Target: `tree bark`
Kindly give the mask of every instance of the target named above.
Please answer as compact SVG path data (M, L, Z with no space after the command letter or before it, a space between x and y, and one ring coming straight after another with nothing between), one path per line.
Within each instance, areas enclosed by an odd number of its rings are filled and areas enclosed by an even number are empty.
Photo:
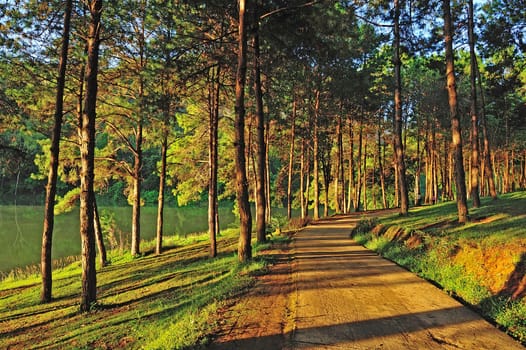
M209 193L208 202L209 206L208 211L208 220L210 243L210 248L209 253L210 257L217 257L217 232L218 230L216 216L217 218L217 185L218 163L218 132L220 88L220 65L218 64L215 74L212 78L210 83L212 87L210 90L210 101L209 130L210 134L209 141Z
M408 191L407 186L404 153L404 146L402 140L402 116L401 93L401 71L400 48L400 29L399 25L400 9L400 5L399 0L395 0L394 3L395 8L394 25L394 66L395 82L394 101L395 105L394 120L394 128L393 141L399 192L400 196L400 215L408 215L409 206Z
M443 0L444 20L444 30L446 53L446 76L449 106L450 110L452 137L452 144L455 162L455 179L457 198L458 219L459 223L466 223L468 219L467 194L465 180L465 174L463 160L461 127L458 112L458 106L454 66L453 37L453 27L450 9L450 0Z
M469 0L468 4L469 20L468 29L470 53L470 93L471 97L470 106L471 128L471 164L470 179L471 185L470 190L473 208L477 208L480 207L479 184L480 170L478 125L477 104L476 81L476 61L475 48L474 25L474 17L473 0Z
M257 131L256 135L257 151L257 160L256 175L257 179L256 184L256 200L257 204L256 219L256 237L258 243L264 243L266 239L266 162L265 124L263 105L263 98L261 80L259 36L259 22L257 8L254 12L254 21L253 25L254 31L253 43L254 49L254 88L256 104Z
M95 199L94 202L94 227L97 247L99 252L99 262L101 267L107 266L107 256L106 249L104 243L103 234L100 219L98 207Z
M296 111L297 105L295 95L294 97L292 109L291 124L290 144L289 159L288 173L287 196L287 218L290 220L292 216L292 181L293 175L294 153L295 129Z
M55 199L57 188L57 183L60 147L60 139L63 115L63 103L65 84L66 67L67 65L72 7L72 0L67 0L64 15L64 21L61 50L59 61L57 81L56 103L54 117L54 126L51 137L50 162L46 191L45 210L42 239L41 260L41 265L42 287L40 300L43 304L52 301L52 241L54 222L54 213Z
M316 92L314 112L313 129L313 174L314 196L314 205L313 216L314 220L318 220L320 218L319 211L319 152L318 123L319 101L320 93L318 89Z
M355 192L354 206L355 212L360 211L360 205L362 188L361 184L362 178L362 162L363 140L363 120L364 116L363 115L360 117L359 128L358 153L357 157L358 161L357 168L358 171L356 179Z
M141 200L142 166L143 159L142 158L142 149L143 127L143 119L141 114L139 117L136 133L136 145L134 157L133 182L133 197L132 220L132 233L131 252L132 256L138 256L140 253L140 222ZM140 112L142 115L142 107Z
M348 120L349 128L349 172L348 193L347 200L348 198L347 208L347 212L351 213L350 212L354 205L355 180L354 173L354 138L353 125L353 121L349 116Z
M93 216L94 212L94 160L95 138L96 106L98 83L98 64L100 40L100 23L102 8L102 0L93 0L88 3L90 15L87 45L86 88L86 93L81 128L81 171L80 178L81 182L80 205L80 231L82 246L81 252L82 258L82 287L80 308L81 312L89 312L96 300L95 237Z
M238 257L240 262L246 262L252 258L251 237L252 220L248 196L248 184L246 172L245 143L244 137L245 127L245 109L244 102L247 64L246 60L247 54L247 39L245 17L245 0L239 0L238 60L237 64L236 81L236 85L235 90L236 94L235 113L235 134L236 162L235 166L237 199L240 219L240 237L238 249Z
M485 111L485 100L482 85L482 81L479 68L477 60L475 60L476 67L477 67L476 71L478 79L478 83L481 100L481 124L483 137L484 175L486 179L487 184L489 193L493 200L497 200L498 198L495 185L495 176L494 171L491 160L492 158L492 154L489 141Z
M167 160L168 138L168 128L169 108L169 104L165 103L164 109L163 114L164 112L162 127L161 154L161 162L159 172L159 183L158 204L157 213L156 236L156 244L155 253L158 255L162 253L163 246L164 210L165 198L164 200L166 181Z
M304 219L306 215L305 212L306 212L305 207L306 207L305 202L305 197L304 193L305 189L304 183L305 173L305 140L303 137L301 141L300 163L300 189L299 194L300 198L300 202L301 218Z

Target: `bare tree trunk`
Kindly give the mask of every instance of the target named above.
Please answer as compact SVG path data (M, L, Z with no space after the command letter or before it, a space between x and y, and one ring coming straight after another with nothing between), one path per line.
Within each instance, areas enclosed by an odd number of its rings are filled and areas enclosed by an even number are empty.
M319 106L319 102L320 93L318 89L316 92L316 96L314 112L313 131L313 171L314 193L314 207L313 216L314 220L318 220L320 218L319 211L319 142L318 127L319 119L318 121Z
M256 104L257 130L256 136L257 152L257 163L256 172L258 181L256 183L256 201L257 205L256 218L256 235L258 244L266 241L266 154L265 131L265 120L263 108L263 96L261 82L261 70L260 68L261 62L259 42L259 22L257 8L254 12L254 21L253 25L254 31L253 43L254 51L254 88Z
M164 198L166 182L167 155L168 142L167 131L167 126L165 121L163 124L163 133L161 145L161 161L159 179L158 209L157 214L156 237L156 247L155 251L158 255L162 253L162 249L164 220Z
M477 104L476 81L476 57L475 53L474 22L474 17L473 0L469 0L468 4L469 22L468 29L470 53L470 76L471 98L470 110L471 122L471 162L470 181L471 185L470 190L473 207L476 208L480 207L479 184L480 171L479 146L478 127Z
M377 148L378 156L379 173L382 196L382 207L385 209L389 208L388 207L387 199L386 195L385 178L383 162L382 151L382 146L381 131L380 124L379 122L378 129L378 140L377 138L378 146L378 150Z
M305 218L306 207L305 200L305 193L304 195L305 188L304 184L305 172L305 140L306 139L302 138L301 143L300 164L300 189L299 193L300 197L301 219Z
M208 221L210 241L210 257L217 257L217 233L219 228L217 221L218 212L217 187L218 161L218 130L219 114L220 92L220 66L219 63L213 76L210 82L210 97L209 130L210 134L209 139L209 189L208 198L209 202L208 213Z
M93 216L94 212L94 162L96 107L97 93L98 62L100 41L100 23L102 8L102 0L93 0L88 3L90 14L90 18L87 43L87 50L88 54L86 72L86 96L82 115L81 134L81 170L80 179L81 183L80 204L80 231L82 246L81 252L82 258L82 288L80 310L87 313L96 301L95 237Z
M103 235L98 208L96 201L94 199L94 227L97 247L99 252L99 260L101 267L107 266L107 256L106 249L104 244Z
M342 121L341 114L338 114L337 118L336 135L336 146L337 154L336 156L337 160L334 179L335 188L334 189L334 193L335 209L336 213L340 213L342 211L340 190L339 183L341 179L342 174L341 173L343 167L342 148L343 148L342 143Z
M468 219L467 194L466 188L464 167L463 163L462 142L461 128L458 111L456 85L454 69L453 34L453 27L450 9L450 0L443 0L444 18L444 31L446 51L446 73L448 97L450 112L452 136L452 140L455 162L455 178L457 198L458 219L459 223L466 223Z
M307 143L306 154L306 174L305 195L305 211L304 216L307 217L309 216L309 207L310 195L311 169L311 156L309 148Z
M343 113L343 106L341 105L341 109L339 117L340 131L340 137L338 142L339 154L339 169L341 188L341 195L339 199L341 211L343 209L343 213L347 213L346 206L345 182L344 163L344 157L343 134L343 128L344 128L342 115Z
M270 185L270 159L269 155L270 145L270 140L271 130L269 118L266 118L265 137L265 164L266 169L265 174L265 189L266 193L265 197L266 211L266 218L267 222L270 221L271 215L271 208Z
M72 9L72 0L67 0L64 15L64 21L61 50L59 61L57 81L56 104L54 118L54 126L51 137L50 158L50 164L46 189L45 212L43 227L41 257L41 265L42 287L40 300L43 304L52 301L52 241L54 222L54 213L55 199L57 188L57 183L60 147L60 137L62 125L63 113L63 103L65 84L66 67L67 65L70 29L70 24Z
M351 213L351 209L354 205L354 194L355 188L354 184L355 180L354 173L354 141L353 122L351 118L349 118L349 157L349 177L348 192L348 196L347 211Z
M134 157L133 182L133 196L132 219L132 233L131 252L132 256L138 256L140 253L140 221L141 199L142 165L142 148L143 126L142 116L139 116L139 119L136 132L136 147Z
M495 176L491 160L492 158L491 150L489 142L489 138L487 128L486 118L485 111L485 102L480 73L477 64L477 72L479 88L481 99L482 106L481 107L481 123L483 135L483 141L484 163L484 173L488 186L489 193L493 200L498 199L495 184ZM476 59L474 63L477 63Z
M294 98L292 109L291 124L290 144L289 159L288 173L287 196L287 218L290 220L292 216L292 183L293 171L294 151L295 131L295 127L296 113L297 103L295 97Z
M408 215L409 203L404 155L404 147L402 141L402 116L401 93L401 79L400 40L400 30L399 26L400 8L399 0L395 0L394 33L394 60L395 82L394 103L395 103L393 143L394 147L394 151L398 180L400 199L400 215Z
M356 212L360 211L361 190L362 188L361 184L362 178L362 165L363 131L363 120L364 116L362 115L360 119L359 126L358 154L357 157L358 161L357 168L358 171L356 180L355 193L354 208Z
M236 151L236 162L235 166L236 180L236 189L238 206L240 218L240 236L238 250L238 257L240 262L246 262L252 258L251 238L252 218L248 197L248 184L246 172L245 143L244 137L245 127L245 119L244 92L246 80L247 60L247 40L245 16L245 0L239 0L238 58L236 77L236 99L235 110L236 114L235 121L235 139L234 143Z
M368 140L366 134L363 144L363 178L362 182L363 188L363 210L366 211L368 210L367 193L367 146Z

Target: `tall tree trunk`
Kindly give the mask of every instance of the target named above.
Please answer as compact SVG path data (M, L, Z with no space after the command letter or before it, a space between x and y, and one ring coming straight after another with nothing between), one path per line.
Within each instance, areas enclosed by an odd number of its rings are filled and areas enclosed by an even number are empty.
M476 80L476 60L475 49L474 26L474 17L473 0L469 0L468 5L469 20L468 29L470 53L470 92L471 98L470 105L471 127L471 162L470 181L471 185L470 190L473 207L476 208L480 207L479 184L480 171L479 146L478 126L477 105Z
M248 184L246 170L245 145L244 135L245 129L245 109L244 102L247 64L246 60L247 56L247 39L245 17L245 0L239 0L238 58L237 67L235 93L236 91L235 118L235 138L234 142L236 151L235 174L236 172L236 189L238 206L240 218L240 236L238 250L238 257L240 262L246 262L252 258L251 237L252 219L248 196Z
M303 219L306 217L305 212L306 212L305 195L304 191L305 191L304 183L305 173L305 140L302 136L301 142L300 163L300 189L299 194L300 198L300 202L301 218Z
M270 190L271 192L270 185L270 159L269 155L270 147L270 141L271 131L270 122L269 118L266 118L265 135L265 170L266 168L265 175L265 189L266 193L265 197L266 211L266 219L269 223L271 216L271 203Z
M446 72L448 99L450 110L452 137L452 143L455 161L455 179L457 198L458 219L459 223L466 223L468 219L467 194L465 180L465 175L463 161L461 127L458 112L457 97L454 66L453 37L453 27L450 9L450 0L443 0L444 20L444 31L446 51Z
M339 121L340 125L340 137L338 142L339 154L339 171L340 179L339 179L341 186L341 192L340 190L341 195L339 199L340 205L340 209L344 212L342 213L347 213L346 206L345 182L345 176L344 157L343 134L343 130L344 126L343 121L343 104L341 104L340 107Z
M95 199L94 201L94 228L96 240L97 247L99 252L99 262L102 268L107 265L107 256L106 249L104 244L102 228L97 204Z
M379 168L378 166L380 181L382 196L382 205L383 209L387 209L388 207L386 192L385 179L384 169L383 162L382 152L382 148L381 129L380 123L379 121L377 138L378 146L377 152L378 156L378 162Z
M354 175L354 139L353 124L353 120L349 117L348 121L349 127L349 173L348 194L347 198L348 200L347 207L347 211L350 212L354 205L355 178Z
M363 140L363 120L364 116L363 115L360 117L359 128L358 153L357 157L358 161L357 168L358 171L356 179L355 192L354 206L355 212L360 211L360 205L362 188L361 184L362 178L362 162Z
M293 101L291 121L290 147L289 154L288 176L287 191L287 218L290 220L292 216L292 185L294 154L295 129L296 112L297 104L295 96Z
M93 216L94 212L94 162L96 107L98 84L98 63L100 40L100 23L102 8L102 0L93 0L88 3L90 14L90 18L87 42L87 50L88 54L86 72L86 94L80 130L82 138L81 147L81 169L80 178L81 182L80 205L80 225L82 265L82 286L80 310L87 313L96 301L95 237Z
M164 200L166 181L167 160L168 138L168 128L169 108L169 104L165 102L162 128L161 155L161 162L159 172L159 184L158 203L157 214L156 237L156 247L155 251L157 255L161 254L162 250L164 221Z
M491 160L492 158L487 127L485 109L485 101L484 94L482 86L482 81L479 68L477 60L475 60L477 77L478 77L478 83L481 100L481 122L483 138L484 168L484 176L487 182L489 193L493 200L499 199L498 198L495 185L495 176Z
M216 235L218 230L216 217L218 216L217 209L217 185L218 163L218 129L219 113L220 91L220 65L218 64L215 74L213 74L210 83L210 97L209 130L210 134L209 141L209 191L208 198L209 202L208 213L208 221L210 241L210 257L217 257L217 237Z
M400 29L399 25L400 11L400 5L399 0L395 0L394 3L395 8L394 25L394 66L395 82L394 103L395 103L393 144L394 146L394 151L398 181L399 192L400 196L400 215L408 215L409 203L404 156L404 146L402 142L402 122L401 87L401 71L400 48Z
M368 140L366 134L364 142L363 143L363 177L362 181L363 191L362 190L363 196L363 207L364 211L368 211L367 192L367 146Z
M259 40L259 21L257 8L254 11L254 21L253 25L254 31L253 43L254 51L254 88L256 104L257 130L256 136L257 152L257 160L256 175L257 179L256 184L256 201L257 205L256 218L256 235L258 244L266 241L266 155L265 132L265 120L263 106L263 96L261 82L261 73L260 68L261 62Z
M310 196L311 168L311 156L309 146L307 142L306 153L306 174L305 195L305 211L304 216L307 217L309 216L309 206Z
M133 182L133 196L132 219L132 233L131 252L132 256L138 256L140 253L140 220L141 198L142 168L142 148L143 126L142 115L140 115L136 132L136 147L134 157Z
M54 126L51 137L50 160L50 164L46 189L45 211L43 227L41 257L41 265L42 287L40 299L42 303L50 302L52 298L52 241L54 221L54 211L58 172L60 145L60 137L62 125L63 113L63 101L65 85L65 79L68 54L71 15L72 9L72 0L67 0L64 15L64 20L61 50L58 69L56 100L54 119Z
M318 127L319 119L318 121L319 106L319 102L320 93L318 89L316 92L314 113L313 128L313 173L314 195L314 205L313 216L314 220L318 220L320 218L319 211L319 142Z
M336 134L336 149L337 153L336 156L337 160L336 165L334 180L334 195L335 209L336 213L342 213L341 203L341 199L339 182L341 181L341 173L343 166L342 161L343 163L342 154L342 126L341 107L340 112L337 117Z
M420 118L417 117L417 141L416 139L417 145L417 161L415 175L415 187L414 192L415 196L414 201L415 201L415 205L421 205L421 196L420 185L421 163L421 143L420 139L421 137L421 133Z

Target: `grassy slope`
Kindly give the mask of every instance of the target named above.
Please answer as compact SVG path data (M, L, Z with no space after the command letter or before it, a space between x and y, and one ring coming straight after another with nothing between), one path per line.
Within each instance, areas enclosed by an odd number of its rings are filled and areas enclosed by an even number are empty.
M456 222L456 203L452 202L412 209L408 217L401 217L397 215L382 219L380 223L363 222L363 226L353 233L353 237L360 242L426 278L439 284L448 292L457 296L481 311L486 317L494 321L514 336L526 343L526 279L524 275L526 268L526 191L504 195L496 202L484 198L481 208L470 209L470 222L460 227ZM377 226L372 230L368 230L373 226Z
M5 280L0 283L0 348L24 349L31 348L111 348L180 349L204 341L203 336L211 326L209 322L210 315L214 312L221 300L242 290L252 283L251 272L264 269L264 262L256 260L247 266L238 264L235 252L238 241L234 229L219 240L219 258L207 259L208 245L204 236L200 242L192 243L177 241L171 242L172 247L159 256L149 255L135 259L126 256L114 258L111 265L98 271L98 310L88 314L79 314L80 268L79 263L75 263L66 268L54 273L54 301L46 305L39 305L40 281L38 276L13 281Z

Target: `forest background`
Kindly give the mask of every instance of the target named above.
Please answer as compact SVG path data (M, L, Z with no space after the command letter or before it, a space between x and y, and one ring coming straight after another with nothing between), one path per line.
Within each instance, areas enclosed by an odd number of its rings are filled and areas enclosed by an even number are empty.
M444 4L449 1L420 3L409 1L384 2L294 1L254 2L247 10L246 40L241 40L240 11L236 3L217 1L174 2L141 0L104 3L99 30L98 91L94 152L94 187L98 206L133 206L131 254L139 254L141 206L177 206L203 206L216 209L218 200L233 203L236 214L240 209L236 175L239 140L247 144L243 152L248 201L253 202L260 222L272 223L273 208L285 207L288 219L296 207L301 218L326 216L331 212L346 212L400 206L404 214L409 203L427 204L458 199L459 169L466 169L467 200L526 188L526 111L525 10L520 1L491 1L476 4L475 11L469 11L469 2L455 1L451 9L456 86L461 135L460 152L452 146L451 99L446 78ZM64 17L67 1L32 2L8 1L0 6L0 201L5 205L44 205L57 107L57 71L60 67L60 49L65 40ZM90 21L96 13L91 2L72 2L65 72L57 188L56 214L73 209L80 196L82 134L79 125L84 110ZM239 125L238 91L241 43L247 44L248 56L244 125ZM212 184L217 184L216 198L209 200ZM213 178L214 153L217 157L217 180ZM209 219L211 227L222 220L213 214Z

